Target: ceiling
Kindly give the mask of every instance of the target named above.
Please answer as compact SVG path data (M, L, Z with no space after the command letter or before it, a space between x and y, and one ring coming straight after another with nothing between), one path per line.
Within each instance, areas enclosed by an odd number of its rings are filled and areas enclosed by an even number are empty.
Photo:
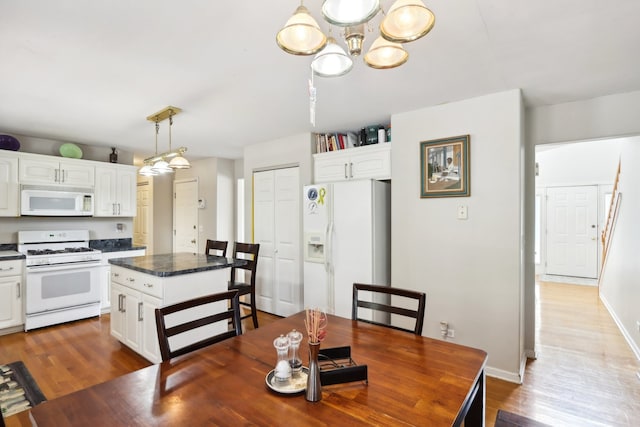
M410 57L404 66L390 70L371 70L358 57L351 73L339 78L314 78L317 89L316 126L310 125L308 90L310 57L294 57L277 48L275 35L300 3L296 0L259 1L139 0L88 1L84 0L3 0L0 4L0 132L132 150L139 159L154 153L154 125L145 118L171 104L184 110L173 120L173 146L188 146L187 158L211 157L240 158L244 146L299 133L356 130L368 124L388 124L392 114L521 87L527 107L555 104L640 89L640 2L636 0L425 0L425 4L436 14L436 26L426 37L405 45ZM307 0L305 4L325 31L329 26L321 19L320 0ZM160 124L159 152L168 149L167 121ZM377 35L378 15L365 42L365 51ZM382 0L381 5L387 11L393 0Z

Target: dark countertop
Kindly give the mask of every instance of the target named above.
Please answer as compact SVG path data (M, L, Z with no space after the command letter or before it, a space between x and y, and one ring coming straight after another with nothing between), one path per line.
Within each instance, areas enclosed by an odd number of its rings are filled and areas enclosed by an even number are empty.
M159 277L167 277L187 274L244 265L246 260L226 258L202 254L184 253L172 253L170 254L159 254L134 257L116 258L110 259L109 263L113 265L122 267Z
M92 240L88 243L90 248L99 250L103 252L111 252L124 251L146 249L146 246L132 246L132 238L123 238L121 239L108 239Z

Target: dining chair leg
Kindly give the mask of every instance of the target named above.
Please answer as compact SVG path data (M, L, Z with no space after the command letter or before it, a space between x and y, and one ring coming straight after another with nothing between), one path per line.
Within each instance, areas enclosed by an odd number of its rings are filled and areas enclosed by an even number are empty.
M258 327L258 321L256 303L255 293L256 292L252 291L250 297L251 295L251 315L253 322L254 328L257 329Z

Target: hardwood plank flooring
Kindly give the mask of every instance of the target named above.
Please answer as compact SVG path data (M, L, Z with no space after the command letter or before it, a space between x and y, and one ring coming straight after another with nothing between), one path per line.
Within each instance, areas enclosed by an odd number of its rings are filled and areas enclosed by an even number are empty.
M596 287L540 282L538 286L537 338L539 355L537 360L528 362L523 386L487 377L487 392L486 425L493 426L499 408L555 426L636 426L640 417L640 380L637 376L640 366L609 314L600 301ZM22 359L49 400L108 380L149 365L148 361L125 347L109 335L109 315L23 333L0 336L0 362L6 363ZM6 419L7 427L30 426L27 411ZM259 312L259 322L263 325L276 320L277 316ZM246 330L253 328L245 319L242 326Z

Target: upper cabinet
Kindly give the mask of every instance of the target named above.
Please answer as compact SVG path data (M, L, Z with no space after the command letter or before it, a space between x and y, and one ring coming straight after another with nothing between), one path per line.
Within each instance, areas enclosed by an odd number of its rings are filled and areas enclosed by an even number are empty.
M320 183L342 181L354 179L375 179L382 180L391 179L391 143L381 143L372 145L314 154L314 183Z
M137 170L136 166L115 165L95 166L95 207L94 216L98 217L132 217L136 216L136 174Z
M0 216L19 216L19 193L18 170L18 157L13 154L3 152L0 158Z
M59 158L47 156L38 155L32 157L22 156L20 160L19 177L21 184L40 184L66 186L81 187L94 187L94 167L91 163L80 160L63 160Z

